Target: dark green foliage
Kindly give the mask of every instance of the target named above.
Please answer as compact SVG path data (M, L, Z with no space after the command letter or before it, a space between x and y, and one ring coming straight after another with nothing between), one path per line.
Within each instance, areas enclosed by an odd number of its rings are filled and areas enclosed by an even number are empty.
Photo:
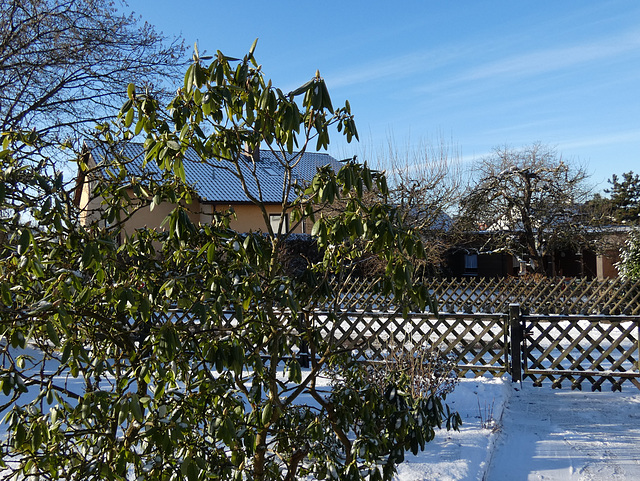
M606 193L610 194L610 199L613 217L616 222L636 225L640 223L640 176L631 171L623 174L621 178L614 174L608 181L611 185L611 189L605 189Z
M329 128L336 124L348 137L356 134L349 108L334 108L319 75L298 91L285 95L263 79L252 52L239 62L219 53L208 66L196 53L183 87L171 104L172 122L164 121L156 100L131 86L120 116L121 127L101 126L99 141L115 145L144 129L148 162L156 162L164 171L163 178L134 177L127 169L128 159L114 155L94 183L102 201L100 213L83 225L71 192L64 191L61 175L48 176L41 167L12 155L27 142L37 141L26 135L4 135L0 175L0 269L2 304L0 323L0 381L9 435L0 444L1 459L15 476L36 479L296 479L310 472L319 479L390 479L405 450L421 450L443 422L456 429L460 419L443 405L439 395L411 394L409 376L391 375L381 385L372 383L365 368L320 333L318 322L340 325L340 285L329 280L348 276L358 258L377 254L385 264L379 290L421 310L431 302L426 287L413 280L410 258L425 253L418 234L399 225L396 209L384 203L368 206L362 200L363 193L375 187L384 194L387 186L383 174L350 161L337 173L323 168L292 205L281 206L315 221L313 229L320 254L292 269L286 258L288 235L240 234L229 229L230 213L217 213L209 225L195 225L185 209L194 191L184 183L183 151L191 145L205 162L221 162L230 168L240 165L243 148L267 143L290 171L288 152L315 139L319 146L327 145ZM127 218L135 210L165 201L177 205L166 220L165 230L124 231ZM325 207L341 198L347 205L337 216L325 216ZM310 350L311 367L303 371L299 358L303 348ZM324 319L312 316L314 309L333 305ZM331 372L333 387L322 382ZM285 189L298 189L284 178ZM302 106L294 101L304 93ZM252 200L266 212L258 197ZM237 180L245 183L241 168Z

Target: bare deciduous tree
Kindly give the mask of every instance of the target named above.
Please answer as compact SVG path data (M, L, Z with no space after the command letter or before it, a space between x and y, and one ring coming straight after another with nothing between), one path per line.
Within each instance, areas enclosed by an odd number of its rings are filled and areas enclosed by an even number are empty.
M587 175L584 168L567 163L553 148L537 143L520 149L497 148L492 155L481 160L476 167L477 181L464 195L461 208L463 223L469 231L482 231L486 242L484 250L507 252L521 260L527 259L533 271L542 274L546 273L544 262L545 256L553 254L556 249L585 246L589 241L588 228L579 214L579 206L584 203L589 191L586 181Z
M451 216L457 207L463 183L463 172L460 152L454 144L441 137L435 143L421 142L416 148L408 145L404 148L399 148L392 139L388 142L386 155L379 158L391 166L387 171L390 185L390 202L399 207L405 224L419 230L427 250L426 262L433 268L441 264L453 238Z
M113 117L113 112L121 106L129 83L145 85L155 93L161 92L163 80L172 78L179 79L184 63L180 65L185 50L182 41L177 39L169 40L147 23L142 23L134 14L126 15L119 12L114 3L95 0L0 0L0 29L2 36L0 43L0 130L34 130L40 134L47 134L51 141L67 141L75 138L97 122Z

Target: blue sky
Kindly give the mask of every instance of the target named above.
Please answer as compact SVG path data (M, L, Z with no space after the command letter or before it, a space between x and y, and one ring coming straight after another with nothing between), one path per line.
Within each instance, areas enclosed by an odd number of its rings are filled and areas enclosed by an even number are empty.
M517 147L538 141L555 147L563 157L585 165L597 190L605 188L611 175L640 169L640 3L631 0L593 1L410 1L255 1L129 0L129 7L167 35L182 35L190 45L197 41L200 49L212 53L219 49L229 56L243 56L255 38L259 38L256 57L266 75L282 90L290 90L309 80L318 69L327 82L334 105L350 101L361 138L360 145L348 145L335 133L329 151L336 156L364 155L383 146L391 136L403 148L444 138L453 143L466 163L490 153L493 147L506 145Z

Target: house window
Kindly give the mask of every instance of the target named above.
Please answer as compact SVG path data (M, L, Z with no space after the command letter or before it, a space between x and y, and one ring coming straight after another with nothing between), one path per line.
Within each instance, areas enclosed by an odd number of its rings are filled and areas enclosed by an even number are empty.
M282 215L280 214L270 214L269 217L270 225L273 233L279 235L288 232L289 228L288 221L288 214L284 214L284 220L281 227L280 226Z
M465 254L464 258L465 264L464 275L472 276L476 276L478 273L478 256L475 252L471 254Z
M215 211L215 206L211 204L202 204L200 214L200 224L204 225L205 224L211 224L213 221L213 214Z

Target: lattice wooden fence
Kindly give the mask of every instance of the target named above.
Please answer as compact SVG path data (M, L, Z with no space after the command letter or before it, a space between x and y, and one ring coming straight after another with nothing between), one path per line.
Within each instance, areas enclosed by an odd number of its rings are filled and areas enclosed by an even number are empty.
M624 316L577 316L522 316L521 321L523 328L522 374L525 379L531 379L536 386L540 386L546 380L552 381L552 387L561 388L564 381L568 381L572 389L582 389L582 384L586 382L591 385L592 390L600 390L605 381L610 382L612 390L621 390L622 383L629 381L640 389L639 355L640 327L640 318Z
M455 313L507 313L509 304L519 303L525 311L531 314L565 314L640 315L640 281L626 281L618 278L602 280L581 278L510 278L426 278L422 279L438 303L440 312ZM392 298L386 298L375 292L375 286L359 279L343 288L340 300L342 308L348 310L394 311L398 308Z
M604 383L609 383L612 390L621 390L623 383L629 382L640 389L640 316L566 315L523 315L518 305L511 305L510 314L492 314L412 313L406 318L399 312L344 311L339 313L318 311L308 313L323 337L352 352L359 358L370 360L383 359L389 351L396 349L418 350L422 348L437 349L455 363L458 375L462 377L488 375L501 376L508 372L515 381L531 380L537 387L550 380L553 388L558 388L569 385L573 389L582 389L583 384L590 385L592 390L601 390ZM192 322L192 317L187 313L177 310L162 316L162 322ZM233 328L237 325L234 312L228 310L226 327ZM287 313L280 313L284 319Z
M472 375L477 376L488 372L495 376L501 376L509 370L509 360L507 352L508 334L508 319L506 315L454 314L435 316L428 314L412 314L406 319L399 312L385 313L360 311L360 312L342 312L337 321L328 321L326 313L314 312L314 320L320 328L324 338L331 339L339 346L355 351L356 357L364 359L383 359L390 350L401 349L418 352L422 348L439 350L443 356L451 357L457 366L457 371L460 376Z
M610 383L612 390L621 390L622 384L628 381L640 389L640 316L564 315L522 315L518 305L511 305L511 314L411 314L406 320L401 313L357 312L344 312L334 321L327 321L327 313L314 313L314 320L320 327L325 338L332 339L339 346L356 351L356 355L364 359L383 359L386 351L401 348L410 350L433 346L454 360L460 377L486 375L501 376L508 372L515 381L531 379L536 387L549 380L554 388L561 388L564 381L569 381L571 389L582 389L583 383L589 384L592 390L600 390L605 382Z
M574 390L590 383L592 389L599 390L607 381L615 391L628 381L640 389L639 355L640 343L640 283L615 279L602 281L582 279L509 279L424 279L440 306L439 313L413 313L404 319L401 307L394 305L393 299L377 294L374 286L361 281L342 287L337 311L320 310L309 313L324 337L347 349L356 350L359 357L370 359L383 358L386 351L398 347L408 348L435 347L454 359L460 376L492 374L497 377L509 372L515 380L532 380L536 386L550 380L554 387L561 387L566 380ZM227 313L228 326L235 326L234 311ZM186 315L175 312L166 319L172 322ZM513 303L519 304L514 316Z

